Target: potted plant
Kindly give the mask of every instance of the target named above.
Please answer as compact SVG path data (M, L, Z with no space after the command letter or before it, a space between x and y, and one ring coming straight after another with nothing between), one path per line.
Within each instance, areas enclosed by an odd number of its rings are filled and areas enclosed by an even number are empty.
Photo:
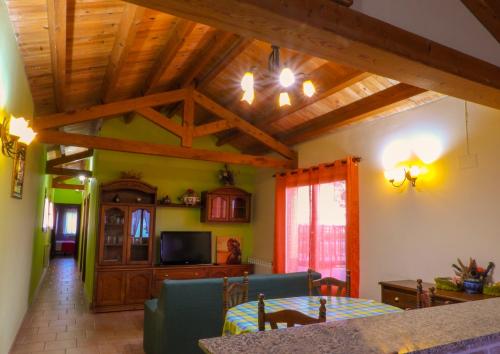
M467 266L459 259L457 259L458 265L453 263L452 267L455 269L455 273L462 281L462 285L465 291L470 294L477 294L483 292L483 287L487 280L490 275L490 273L494 267L494 264L490 261L486 269L477 265L477 263L474 259L470 258L469 264Z

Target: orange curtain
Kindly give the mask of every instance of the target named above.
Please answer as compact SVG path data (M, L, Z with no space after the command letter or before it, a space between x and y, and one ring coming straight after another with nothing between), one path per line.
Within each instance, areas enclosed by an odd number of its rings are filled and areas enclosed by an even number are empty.
M337 278L344 278L346 269L351 270L351 296L359 296L359 220L357 165L351 157L346 160L289 172L276 176L275 208L274 273L282 273L306 270L310 268L317 270L324 276L333 276Z

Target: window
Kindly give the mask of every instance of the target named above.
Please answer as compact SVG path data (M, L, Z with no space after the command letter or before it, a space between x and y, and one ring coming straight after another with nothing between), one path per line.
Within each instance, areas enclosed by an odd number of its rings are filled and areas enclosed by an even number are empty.
M67 210L64 212L63 227L63 232L64 236L75 236L77 233L78 216L77 211L76 209L70 209L72 210Z
M345 181L330 182L312 186L286 187L286 245L285 272L307 271L310 267L319 272L324 276L332 276L339 279L345 279L346 261L346 250L345 246L346 236L346 186ZM312 218L313 214L317 217Z
M281 273L299 272L313 269L325 277L329 276L344 280L348 268L351 272L351 294L357 297L359 286L359 219L357 166L351 158L346 161L337 161L331 164L317 166L309 169L293 171L276 176L275 221L275 243L274 272Z

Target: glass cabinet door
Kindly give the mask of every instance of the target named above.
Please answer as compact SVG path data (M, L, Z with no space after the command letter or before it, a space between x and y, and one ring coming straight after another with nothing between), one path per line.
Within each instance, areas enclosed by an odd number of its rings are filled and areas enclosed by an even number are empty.
M144 207L130 208L129 227L129 246L128 263L149 263L151 255L150 251L154 235L150 235L153 229L152 224L153 220L153 212L152 208Z
M224 195L210 195L208 198L208 221L228 221L228 197Z
M100 262L103 264L122 264L124 259L124 243L126 240L126 228L127 208L119 207L104 207L102 211L102 221L101 253Z
M230 210L231 214L231 220L234 221L247 221L247 220L249 216L249 199L243 196L231 196L231 206Z

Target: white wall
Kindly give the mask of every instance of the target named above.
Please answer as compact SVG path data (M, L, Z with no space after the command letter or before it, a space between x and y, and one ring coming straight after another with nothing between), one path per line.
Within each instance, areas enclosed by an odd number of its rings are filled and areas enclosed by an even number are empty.
M475 169L459 169L458 158L465 154L465 131L463 101L452 98L446 98L435 103L430 104L383 119L358 124L298 146L300 168L342 158L348 155L361 156L363 160L360 165L361 297L379 299L379 288L377 283L382 280L415 279L419 277L431 282L434 277L452 275L451 264L459 257L466 260L470 255L483 264L491 260L500 266L500 255L498 251L500 243L500 182L500 111L469 103L471 139L471 152L477 153L479 164ZM384 178L381 157L384 149L388 143L396 139L404 139L422 132L430 132L439 136L445 148L442 157L431 165L429 174L417 183L417 188L395 189ZM273 245L273 224L272 220L274 184L271 171L260 171L256 191L257 206L254 233L254 257L271 260Z
M356 10L414 33L465 53L500 66L500 46L494 38L463 4L460 0L355 0L352 8Z

